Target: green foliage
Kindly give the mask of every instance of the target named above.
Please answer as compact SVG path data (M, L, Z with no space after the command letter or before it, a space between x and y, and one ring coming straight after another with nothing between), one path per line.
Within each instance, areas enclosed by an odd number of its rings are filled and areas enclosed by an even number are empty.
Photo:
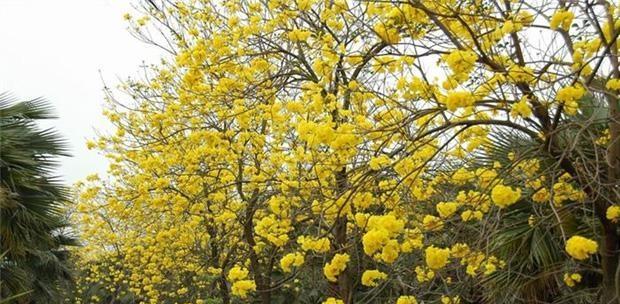
M41 99L22 102L16 102L7 94L0 94L0 146L2 150L0 157L0 223L1 251L5 253L0 258L0 271L3 275L0 279L1 296L7 303L26 300L31 303L56 303L61 301L61 289L69 282L71 275L67 262L68 258L68 246L77 246L77 240L72 236L65 212L69 194L67 189L53 173L57 165L57 157L68 155L65 141L52 129L41 130L37 125L38 121L54 118L49 104Z

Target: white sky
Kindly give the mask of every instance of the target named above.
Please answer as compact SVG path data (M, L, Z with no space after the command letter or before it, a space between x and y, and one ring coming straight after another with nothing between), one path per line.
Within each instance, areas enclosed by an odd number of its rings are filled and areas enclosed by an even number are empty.
M95 130L105 131L110 129L101 113L103 108L103 78L108 86L115 87L119 80L136 74L142 62L156 62L159 55L158 50L133 38L126 29L127 24L122 17L124 13L133 11L128 0L0 0L0 92L8 91L20 99L30 99L43 96L53 104L60 119L51 122L69 142L73 157L63 159L59 172L67 182L72 183L92 173L104 173L107 168L106 158L94 151L87 151L85 141L95 137Z

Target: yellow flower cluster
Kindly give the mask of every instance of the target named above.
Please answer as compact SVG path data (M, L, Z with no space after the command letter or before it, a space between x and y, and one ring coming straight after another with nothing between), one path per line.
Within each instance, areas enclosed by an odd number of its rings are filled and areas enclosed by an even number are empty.
M283 271L287 273L291 271L291 266L298 267L304 264L304 255L300 253L290 253L286 255L280 260L280 265Z
M456 202L441 202L436 205L436 209L441 218L447 218L453 215L457 210L459 206L460 205Z
M614 90L616 91L620 90L620 79L616 78L608 80L605 87L610 90Z
M380 155L382 156L372 158L369 162L369 167L373 170L378 170L384 167L390 163L390 161L389 157L385 155Z
M536 80L536 76L535 76L533 71L530 67L514 64L509 67L508 72L508 78L507 80L513 83L525 83L529 84Z
M447 264L450 257L450 249L446 248L438 248L434 246L428 246L425 251L425 261L429 268L435 270L443 268Z
M563 175L565 176L560 177L559 181L553 185L553 203L558 206L568 200L580 202L584 200L586 194L581 190L575 188L572 184L568 183L568 174Z
M491 198L494 204L495 204L501 208L507 207L517 202L521 196L521 189L517 189L515 190L511 187L503 185L496 185L491 192Z
M455 50L446 55L443 55L442 58L447 64L452 71L456 74L466 73L470 73L478 59L478 56L475 52L467 50Z
M294 42L303 42L305 41L310 37L311 33L310 31L296 29L291 31L288 34L288 39Z
M400 42L400 35L397 28L391 26L381 22L378 22L373 28L375 32L380 38L381 40L387 44L396 44Z
M404 229L404 221L396 218L393 214L389 214L381 216L374 215L369 217L366 224L366 228L367 232L362 236L362 241L364 252L368 255L379 259L387 263L392 263L398 258L400 247L398 241L394 238L400 234ZM381 252L375 256L375 255L380 249Z
M418 304L418 303L415 297L413 296L401 296L397 299L396 304Z
M416 279L421 283L427 282L432 280L435 276L435 272L431 269L425 268L427 267L416 266L415 270L416 274Z
M384 273L378 270L366 270L362 275L361 281L363 286L373 287L378 286L378 281L383 280L387 278L387 274Z
M252 280L239 280L241 281L234 282L231 287L231 291L233 295L238 296L241 298L246 298L249 292L254 291L256 291L256 285L254 281Z
M528 101L527 97L523 97L521 100L513 104L512 107L510 114L513 118L519 117L526 118L530 117L532 113L532 111L528 103Z
M311 250L317 253L324 253L329 251L330 247L330 240L327 238L322 238L316 239L311 237L301 236L297 238L297 243L300 244L303 251L309 251Z
M556 95L556 99L564 105L567 114L571 115L575 115L579 107L578 100L584 95L586 91L582 86L578 85L572 85L574 86L569 86L559 89Z
M617 205L613 205L613 206L608 207L606 211L606 218L610 220L615 223L616 221L617 223L620 218L620 206Z
M248 270L239 266L234 266L234 267L230 269L228 274L227 277L229 281L235 281L242 280L248 277Z
M453 182L457 185L463 185L468 182L476 176L475 172L469 171L468 169L464 168L458 168L452 175L452 182Z
M460 298L461 297L457 296L452 297L446 296L445 295L441 297L441 303L444 304L460 304L461 302Z
M235 266L229 270L227 278L232 284L231 290L233 295L238 296L241 298L247 298L248 292L256 290L256 286L255 281L247 279L249 273L247 269L237 266Z
M584 260L588 258L592 254L596 253L598 249L598 244L594 241L584 237L576 235L571 237L566 243L565 249L570 256L578 260Z
M321 303L323 304L344 304L344 301L331 297L328 298Z
M423 219L422 223L425 230L430 231L438 231L443 229L444 225L444 223L442 219L438 217L431 215L426 215Z
M550 28L552 29L556 29L560 28L566 31L568 31L572 22L574 17L573 13L565 9L560 9L555 12L551 18L550 23Z
M455 111L459 108L463 108L472 106L475 102L475 97L471 92L467 91L450 91L446 97L445 102L447 109L451 111Z
M418 227L413 229L406 229L404 233L404 239L401 245L402 252L407 253L412 251L415 249L419 249L423 247L424 235Z
M298 6L299 10L304 11L310 10L312 6L316 1L317 0L297 0L297 8Z
M323 272L326 278L331 282L337 282L337 277L341 272L345 270L348 262L349 262L350 258L348 254L336 254L332 259L330 263L326 263L323 269Z
M577 283L581 282L582 276L578 273L573 273L571 274L565 273L563 277L563 280L567 286L572 287L574 287Z
M455 200L459 205L468 208L461 213L461 220L465 222L469 221L480 220L483 218L484 214L489 211L491 204L491 200L488 195L475 191L471 190L467 192L463 191L459 192ZM476 175L478 175L478 182L482 188L487 189L497 174L494 170L477 170Z
M256 234L266 239L277 247L281 247L285 245L289 240L288 232L291 230L290 221L287 219L278 219L274 214L261 218L256 224L255 230Z

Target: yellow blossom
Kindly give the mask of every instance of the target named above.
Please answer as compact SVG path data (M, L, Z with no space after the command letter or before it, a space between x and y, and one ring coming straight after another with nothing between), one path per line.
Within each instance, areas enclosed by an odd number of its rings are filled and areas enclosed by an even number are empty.
M400 35L398 31L398 29L388 26L385 24L380 22L375 25L373 29L374 29L375 33L380 37L382 41L388 44L395 44L399 43L400 39Z
M620 218L620 206L616 205L611 205L613 206L608 207L606 211L606 218L612 221L613 222L618 222L618 221Z
M390 163L390 161L389 157L385 155L380 155L382 156L372 158L369 162L369 167L373 170L378 170L384 167Z
M418 303L415 297L413 296L401 296L397 299L396 304L418 304Z
M305 11L310 10L315 1L316 0L297 0L297 6L301 11Z
M517 189L515 190L511 187L506 186L502 185L497 185L492 189L491 196L492 200L495 204L501 208L507 207L517 202L521 195L521 189Z
M249 273L247 269L239 266L234 266L234 267L230 269L227 277L229 281L233 281L231 282L242 280L247 278Z
M444 225L444 222L438 217L431 215L426 215L423 219L423 225L426 230L431 231L437 231L443 229Z
M329 298L327 298L324 302L323 300L322 304L344 304L344 301L331 297Z
M561 28L562 29L568 31L575 15L571 12L564 9L560 9L555 12L552 17L550 21L550 28L553 29Z
M363 286L374 287L378 285L378 281L383 280L387 278L387 274L384 273L378 270L366 270L362 275L361 281Z
M564 106L567 114L571 115L575 115L580 105L577 102L586 92L582 86L578 85L572 85L574 86L569 86L562 88L557 92L556 96L556 100L560 101Z
M288 35L289 40L293 41L294 42L301 42L305 41L310 37L311 33L310 31L296 29L289 32Z
M297 239L297 243L301 245L301 246L304 251L308 251L311 250L318 253L324 253L330 250L330 240L326 238L315 239L311 237L307 237L301 236Z
M572 236L566 243L565 249L570 256L578 260L583 260L588 258L592 254L596 253L598 249L598 244L594 241L584 237L578 236Z
M458 203L452 202L441 202L436 205L436 209L439 214L441 218L447 218L453 215L456 211L459 205Z
M304 257L303 254L299 253L290 253L286 255L280 260L281 269L282 268L284 272L291 272L291 266L299 267L299 266L303 265L304 261Z
M620 79L616 78L608 80L605 87L610 90L620 90Z
M340 273L346 269L346 265L350 259L348 254L336 254L332 259L330 263L325 264L323 271L327 279L331 282L337 282L337 277Z
M455 50L446 55L442 56L442 59L447 63L451 70L455 73L469 73L473 68L478 58L477 54L475 52L469 51Z
M458 108L462 108L472 106L475 102L475 98L471 92L465 91L452 91L448 93L445 99L445 103L448 110L453 111L457 110Z
M362 242L364 251L367 255L373 255L377 250L381 249L384 245L389 239L389 235L390 235L388 231L384 229L373 229L364 234L362 238Z
M429 246L425 251L425 261L429 268L434 270L443 268L448 262L450 255L450 249L444 248L438 248L434 246Z
M527 102L527 98L525 97L518 102L513 104L512 108L510 113L511 117L515 118L518 116L524 118L528 118L532 113L531 109Z
M565 273L563 279L563 280L567 286L572 287L574 287L576 284L577 283L581 282L582 277L581 276L579 273L573 273L571 274Z
M431 269L426 269L420 266L416 266L415 270L416 274L416 278L418 282L423 283L432 280L435 276L435 272Z
M248 293L248 292L257 290L256 289L256 285L254 281L252 280L241 280L233 283L231 289L233 295L238 296L241 298L246 298Z

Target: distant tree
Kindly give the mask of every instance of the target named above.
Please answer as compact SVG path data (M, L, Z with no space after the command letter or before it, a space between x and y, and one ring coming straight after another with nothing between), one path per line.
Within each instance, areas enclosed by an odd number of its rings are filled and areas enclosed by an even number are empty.
M42 99L19 102L15 102L11 96L5 93L0 95L0 242L0 295L4 302L27 303L56 303L61 301L61 284L68 283L70 278L67 246L74 246L78 243L69 230L65 210L68 200L68 190L54 174L59 156L68 156L66 143L55 130L38 128L37 121L55 118L50 105Z

